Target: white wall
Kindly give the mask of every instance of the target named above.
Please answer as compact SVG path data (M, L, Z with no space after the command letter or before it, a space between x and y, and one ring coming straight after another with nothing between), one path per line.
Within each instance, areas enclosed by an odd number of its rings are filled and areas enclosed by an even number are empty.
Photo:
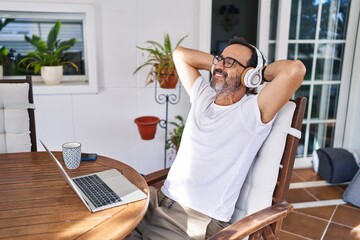
M76 1L64 0L46 0L52 3L90 3L95 5L95 29L96 33L99 93L93 94L35 95L37 139L41 139L53 150L60 150L62 143L69 141L81 141L83 152L93 152L120 160L130 165L142 173L147 173L163 167L164 151L164 129L158 127L155 139L150 141L141 140L133 119L141 115L154 115L165 119L165 105L160 105L155 102L154 95L154 85L145 88L144 83L147 71L143 71L137 76L132 75L133 70L145 59L135 47L137 45L143 45L146 40L162 41L165 32L169 33L174 42L184 35L189 34L183 45L196 48L199 42L198 35L199 27L198 14L199 10L198 1L190 0L133 0L129 1L111 0L80 0ZM187 94L183 91L179 105L169 105L169 117L171 121L175 115L180 114L186 117L190 106ZM39 2L41 1L30 0L26 2ZM44 149L39 145L39 152Z
M354 58L353 67L351 74L351 79L349 100L348 104L346 121L344 139L344 147L348 149L352 149L354 151L360 156L360 145L359 128L360 110L359 106L360 98L360 83L359 79L360 73L360 68L358 67L360 63L360 47L357 43L354 50ZM360 34L360 27L358 27L357 32L357 37L356 42L359 42ZM360 24L360 18L358 23Z

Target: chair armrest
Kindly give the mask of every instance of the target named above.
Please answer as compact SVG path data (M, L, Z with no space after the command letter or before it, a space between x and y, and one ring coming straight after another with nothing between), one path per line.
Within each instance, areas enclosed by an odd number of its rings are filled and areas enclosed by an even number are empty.
M274 205L270 207L261 210L243 218L227 227L211 237L209 239L213 240L218 239L242 239L264 228L277 221L285 218L289 212L293 211L293 206L285 202L283 203Z
M168 173L170 168L165 168L167 169L162 169L151 173L144 176L144 178L149 186L151 186L166 179Z

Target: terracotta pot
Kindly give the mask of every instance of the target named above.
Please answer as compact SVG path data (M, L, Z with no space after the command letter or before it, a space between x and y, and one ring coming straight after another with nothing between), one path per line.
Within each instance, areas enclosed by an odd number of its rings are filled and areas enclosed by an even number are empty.
M176 88L177 83L178 81L178 77L174 70L168 73L170 74L161 74L157 75L158 81L161 88L170 89ZM155 72L157 72L158 66L158 64L154 64L154 68Z
M157 117L153 116L143 116L135 119L134 121L137 125L140 135L143 140L150 140L154 138L156 132L157 126L157 125L160 121L161 120Z
M178 77L174 74L169 74L171 75L160 75L159 78L160 87L162 88L169 89L177 88L176 87L178 81Z

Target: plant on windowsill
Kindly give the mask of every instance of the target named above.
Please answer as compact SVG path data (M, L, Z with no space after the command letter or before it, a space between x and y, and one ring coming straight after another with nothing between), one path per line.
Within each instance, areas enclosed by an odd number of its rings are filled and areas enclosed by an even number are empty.
M178 115L176 116L175 117L175 121L168 122L175 127L170 133L169 131L169 138L165 144L165 149L167 150L173 148L177 154L178 149L179 149L183 132L185 125L185 121L182 116Z
M178 81L178 75L176 71L172 56L173 50L169 34L165 33L164 40L163 44L151 40L144 42L150 46L146 47L141 47L137 46L138 50L139 49L149 53L147 61L135 69L134 74L135 74L141 69L146 66L151 66L151 69L147 76L145 84L147 85L155 81L156 79L159 83L160 87L165 88L175 88ZM174 49L181 44L181 42L189 35L184 35L176 44Z
M61 27L61 21L57 21L54 25L49 32L46 42L36 35L32 35L32 39L25 34L25 40L35 47L37 49L35 51L29 52L26 55L19 63L19 65L22 64L26 65L26 70L29 70L29 68L33 68L35 74L41 71L41 76L45 83L51 85L60 84L63 74L63 66L71 66L78 71L78 66L72 62L69 55L64 51L68 50L75 45L77 39L73 38L69 40L63 40L58 39L58 35Z
M7 62L8 50L6 47L2 46L0 46L0 79L4 78L3 77L3 65Z
M4 46L0 46L0 79L4 78L3 77L3 65L8 62L8 56L9 52L7 48ZM8 24L13 21L15 20L11 18L2 18L0 22L0 31Z

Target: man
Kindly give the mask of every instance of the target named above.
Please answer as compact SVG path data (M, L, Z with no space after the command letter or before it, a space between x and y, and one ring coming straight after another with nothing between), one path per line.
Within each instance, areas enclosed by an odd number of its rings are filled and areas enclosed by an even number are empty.
M178 47L173 54L174 60L179 76L192 104L184 131L180 148L166 180L160 192L151 187L149 211L132 237L137 236L144 239L203 239L214 234L227 226L233 213L236 201L248 171L257 152L270 132L273 121L281 107L287 102L302 83L305 72L305 66L299 61L281 60L263 67L263 57L257 49L242 39L235 37L223 51L220 56L213 56L207 53L182 47ZM257 95L249 93L256 84L251 86L251 82L263 81L269 82ZM198 71L202 69L213 71L210 83L201 76Z

